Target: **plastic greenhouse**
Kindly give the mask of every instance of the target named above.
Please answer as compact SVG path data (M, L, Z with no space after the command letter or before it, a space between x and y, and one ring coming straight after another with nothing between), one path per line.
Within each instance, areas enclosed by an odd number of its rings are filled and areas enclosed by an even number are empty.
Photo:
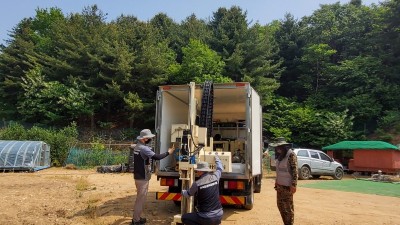
M0 171L35 171L43 169L50 167L50 146L44 142L40 141L10 141L0 140Z

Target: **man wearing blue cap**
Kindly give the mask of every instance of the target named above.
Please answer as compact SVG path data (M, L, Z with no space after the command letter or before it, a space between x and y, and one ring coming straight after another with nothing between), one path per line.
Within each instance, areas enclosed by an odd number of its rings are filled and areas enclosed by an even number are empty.
M137 137L138 142L134 149L134 176L135 184L137 191L136 201L135 201L133 217L131 225L142 225L146 223L146 219L140 217L142 213L148 190L149 181L151 177L151 160L160 160L164 158L173 153L174 149L170 147L167 152L160 154L156 154L148 145L151 141L154 136L149 129L145 129L140 132L140 136Z
M222 163L217 155L215 155L216 171L212 173L207 162L198 162L197 165L196 172L199 177L192 185L189 190L182 190L183 197L188 197L196 195L197 202L196 209L197 212L187 213L182 216L182 220L183 224L188 225L216 225L220 224L223 216L223 211L221 203L219 199L219 182L223 169Z

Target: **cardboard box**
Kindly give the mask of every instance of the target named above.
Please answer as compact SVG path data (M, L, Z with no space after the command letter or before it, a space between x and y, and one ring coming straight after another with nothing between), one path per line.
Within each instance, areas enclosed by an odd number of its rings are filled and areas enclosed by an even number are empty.
M219 152L229 152L229 141L213 141L213 150Z

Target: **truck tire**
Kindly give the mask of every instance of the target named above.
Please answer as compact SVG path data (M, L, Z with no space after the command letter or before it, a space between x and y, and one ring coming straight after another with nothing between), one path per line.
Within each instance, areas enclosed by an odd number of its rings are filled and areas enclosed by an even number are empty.
M244 206L243 204L243 208L247 210L251 210L253 208L254 200L254 186L252 181L250 184L251 185L250 190L250 194L249 198L246 199L246 202Z
M262 175L259 175L255 177L254 182L254 193L259 193L261 192L262 180Z

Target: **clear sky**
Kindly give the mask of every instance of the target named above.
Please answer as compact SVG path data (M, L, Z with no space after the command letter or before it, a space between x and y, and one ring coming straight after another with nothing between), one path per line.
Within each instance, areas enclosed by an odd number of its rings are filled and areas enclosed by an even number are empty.
M0 10L0 43L5 44L4 40L9 38L8 34L22 19L36 16L35 9L40 8L59 7L65 15L72 13L80 13L85 6L90 6L95 4L105 13L107 13L107 20L112 21L122 14L136 16L138 19L146 21L150 19L159 12L165 13L176 22L180 22L193 13L200 19L211 19L213 13L220 7L224 7L229 8L234 5L240 7L247 12L247 17L248 21L258 22L263 25L269 23L273 20L284 18L285 13L291 13L296 19L301 19L301 17L311 15L313 11L319 8L320 4L331 4L339 1L342 3L347 3L351 0L196 0L198 1L190 0L2 0ZM363 0L363 5L377 4L383 0Z

